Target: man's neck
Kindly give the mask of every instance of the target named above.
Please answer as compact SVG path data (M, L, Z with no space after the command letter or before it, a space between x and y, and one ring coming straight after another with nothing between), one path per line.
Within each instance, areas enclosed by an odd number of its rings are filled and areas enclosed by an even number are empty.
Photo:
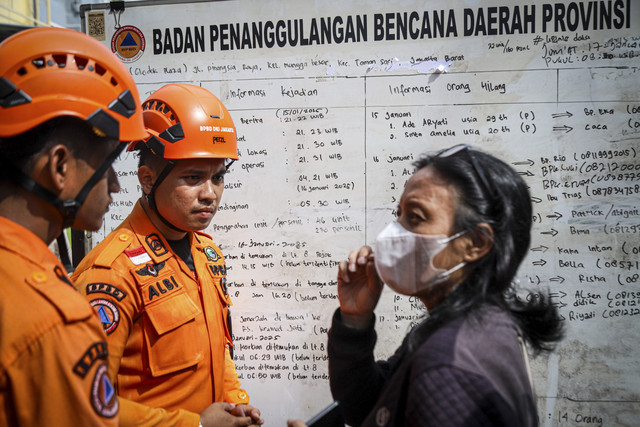
M28 229L41 239L48 245L62 232L62 220L60 216L54 208L43 201L35 195L21 193L6 194L0 195L0 215Z
M187 234L187 232L179 231L172 228L166 225L160 218L155 210L151 209L148 202L146 197L144 195L140 198L143 209L149 218L152 223L165 238L165 239L174 241L183 239Z

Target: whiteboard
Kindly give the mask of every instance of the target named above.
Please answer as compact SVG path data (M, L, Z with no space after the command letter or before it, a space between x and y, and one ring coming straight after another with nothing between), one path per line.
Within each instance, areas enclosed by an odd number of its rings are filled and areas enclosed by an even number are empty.
M286 418L309 418L331 401L327 376L326 333L337 305L336 266L351 250L374 242L375 236L390 221L404 185L419 154L465 142L506 160L524 177L530 187L534 208L532 247L518 275L521 288L549 290L565 321L567 336L556 353L532 361L542 426L634 425L640 414L640 373L636 346L640 335L640 0L558 2L453 0L415 1L271 1L238 0L218 2L129 2L121 15L109 13L107 4L83 7L83 29L123 53L123 59L139 86L143 99L167 82L190 82L208 88L228 106L237 127L240 160L228 175L220 210L207 230L225 253L231 290L236 366L253 405L261 409L267 425L284 425ZM385 291L376 312L379 338L375 356L388 357L423 313L420 301ZM102 229L90 237L93 246L125 219L139 195L135 155L125 154L116 165L123 189L115 197ZM135 43L124 43L125 32L114 38L116 22L129 29Z

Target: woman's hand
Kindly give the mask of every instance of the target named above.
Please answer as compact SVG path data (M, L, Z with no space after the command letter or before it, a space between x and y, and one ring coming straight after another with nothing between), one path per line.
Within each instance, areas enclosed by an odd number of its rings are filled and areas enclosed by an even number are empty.
M379 277L375 268L373 250L368 246L363 246L357 251L352 251L349 255L348 260L340 262L338 274L338 293L343 322L346 326L359 329L365 329L369 324L374 310L382 292L383 284Z

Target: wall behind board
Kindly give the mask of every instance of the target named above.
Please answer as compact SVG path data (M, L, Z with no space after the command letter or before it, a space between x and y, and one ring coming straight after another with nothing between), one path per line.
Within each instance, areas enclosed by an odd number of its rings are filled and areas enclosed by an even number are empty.
M567 336L556 353L532 361L542 426L633 425L640 415L640 376L638 350L640 330L640 0L556 2L514 0L509 2L475 0L300 2L238 0L200 3L129 2L121 15L110 13L104 4L84 8L84 29L119 51L136 80L143 99L167 82L191 82L205 87L221 98L232 114L238 131L240 161L231 169L219 213L207 230L225 253L232 296L236 364L243 383L270 426L284 425L286 417L307 419L331 401L327 376L326 333L337 302L336 265L353 249L373 242L377 233L391 220L403 187L419 154L465 142L508 161L529 182L534 208L533 245L519 272L520 287L549 290L566 323ZM376 313L379 338L376 356L389 357L410 327L424 314L419 301L385 291ZM116 164L123 188L112 204L103 229L92 236L94 245L126 217L139 195L134 155L127 154ZM114 39L116 17L123 29Z

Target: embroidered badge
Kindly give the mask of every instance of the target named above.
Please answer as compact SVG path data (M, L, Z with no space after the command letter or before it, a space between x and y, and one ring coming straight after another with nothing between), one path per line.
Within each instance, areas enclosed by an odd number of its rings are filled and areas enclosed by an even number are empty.
M98 342L91 345L76 364L74 366L73 371L78 375L83 378L84 378L91 368L96 361L102 359L106 359L108 355L107 343L102 341L103 342Z
M107 283L95 282L93 283L89 283L86 287L86 293L88 294L101 293L109 295L116 299L117 301L121 301L128 294L117 287Z
M98 368L92 383L91 396L91 402L96 412L100 415L107 418L112 418L118 413L119 405L115 390L108 376L108 369L106 363L102 363Z
M204 250L204 252L206 256L209 261L216 261L221 258L220 257L218 253L211 247L206 247Z
M118 309L115 304L105 299L95 299L89 302L97 313L99 318L102 323L104 331L108 335L115 331L119 323L120 318L120 314Z
M146 251L143 246L139 246L139 247L131 249L125 250L124 252L129 258L134 265L140 265L152 261L151 257L149 255Z
M149 276L157 277L160 270L164 267L165 263L166 262L160 262L162 263L155 264L149 263L143 268L139 270L136 270L136 273L142 276Z
M226 266L224 265L214 265L208 264L208 266L212 274L216 276L221 275L226 275Z
M168 252L163 243L159 235L155 233L153 233L145 237L145 240L147 244L156 256L160 256L165 254Z
M161 297L161 295L171 291L176 290L179 286L174 277L170 276L169 278L162 279L162 281L158 281L148 287L148 302L151 302L153 298Z

